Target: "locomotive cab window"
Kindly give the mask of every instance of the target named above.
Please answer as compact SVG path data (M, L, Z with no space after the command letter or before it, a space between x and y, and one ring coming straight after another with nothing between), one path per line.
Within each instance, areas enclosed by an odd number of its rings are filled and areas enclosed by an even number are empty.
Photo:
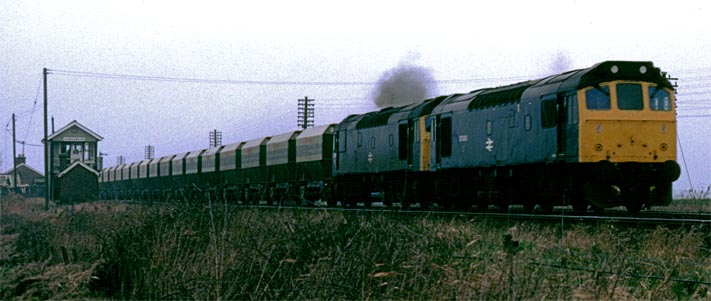
M642 89L641 85L637 84L618 84L616 88L617 92L617 102L619 110L642 110L644 106L643 103Z
M567 118L568 124L573 125L578 123L578 113L577 96L573 94L574 95L569 95L565 97L565 103L567 107L568 112L567 113Z
M594 110L609 110L611 107L610 102L610 98L609 87L605 86L597 87L587 90L585 94L586 98L586 105L587 109Z
M671 111L671 105L670 94L665 90L661 88L655 86L651 86L648 88L649 96L649 105L652 111Z

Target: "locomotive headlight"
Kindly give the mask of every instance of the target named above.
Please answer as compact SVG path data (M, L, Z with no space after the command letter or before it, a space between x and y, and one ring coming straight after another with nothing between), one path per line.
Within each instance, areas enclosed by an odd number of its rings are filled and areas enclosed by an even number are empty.
M662 151L666 151L668 149L668 145L666 143L662 143L660 146L660 148Z
M647 67L645 66L641 66L639 70L641 74L645 74L647 71Z
M619 71L619 67L617 65L613 65L610 70L613 74L615 74Z

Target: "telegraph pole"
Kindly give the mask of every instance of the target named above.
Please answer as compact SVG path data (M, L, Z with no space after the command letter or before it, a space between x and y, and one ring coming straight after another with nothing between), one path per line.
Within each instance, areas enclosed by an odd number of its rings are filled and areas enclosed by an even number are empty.
M668 73L663 71L662 73L662 77L664 77L671 83L672 83L672 86L674 89L675 94L677 94L678 83L677 85L678 78L674 77L671 77ZM671 82L673 81L673 83Z
M222 145L222 132L215 129L209 133L209 148L214 148Z
M149 160L154 158L154 150L155 150L154 146L150 145L146 145L148 146L145 146L144 155L144 159Z
M13 132L13 172L14 182L13 180L14 186L14 193L17 194L18 192L17 171L17 165L16 144L16 132L15 119L15 115L13 112L12 116Z
M43 68L43 90L44 94L43 98L44 112L44 150L45 172L45 210L49 210L50 188L50 166L49 151L50 147L48 139L47 99L47 76L48 72L47 68Z
M313 119L315 114L314 111L315 111L313 101L314 103L315 99L310 99L306 96L302 99L298 99L298 107L297 126L303 129L314 126L314 121Z

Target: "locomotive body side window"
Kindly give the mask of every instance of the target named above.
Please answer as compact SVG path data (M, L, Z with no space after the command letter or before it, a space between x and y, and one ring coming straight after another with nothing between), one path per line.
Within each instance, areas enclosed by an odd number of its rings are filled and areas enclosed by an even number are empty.
M556 103L552 100L541 101L541 124L542 128L550 128L555 127L556 123Z
M666 90L659 88L655 86L648 87L649 97L649 105L652 111L671 111L671 105L670 94Z
M527 114L524 117L524 125L526 130L529 131L531 130L532 126L532 120L531 115Z
M610 98L609 87L603 86L587 90L585 94L586 96L586 105L587 109L594 110L609 110L611 107L610 102Z
M616 88L617 92L617 102L619 110L643 110L644 104L641 85L637 84L618 84Z

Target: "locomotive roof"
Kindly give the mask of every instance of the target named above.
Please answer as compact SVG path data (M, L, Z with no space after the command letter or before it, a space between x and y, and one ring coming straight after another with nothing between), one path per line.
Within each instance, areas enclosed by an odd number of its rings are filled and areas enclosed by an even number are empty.
M356 124L356 129L360 129L376 127L385 125L392 114L403 108L401 107L395 108L391 107L387 107L379 111L365 114L361 120Z
M429 114L433 112L437 113L460 110L468 102L467 109L472 110L477 110L509 104L519 103L524 95L535 96L544 91L552 92L570 90L576 90L606 82L618 80L644 81L654 83L661 87L673 89L672 84L665 78L660 69L654 66L652 62L644 61L605 61L588 68L573 70L543 78L521 82L500 87L479 89L465 94L446 95L428 99L417 105L412 105L394 108L390 107L374 112L357 115L351 115L345 118L340 125L356 122L356 129L361 129L385 125L392 113L410 111L407 118L413 118Z
M446 99L454 97L459 94L454 94L452 95L448 95L440 96L430 99L424 101L420 104L413 108L407 118L415 118L430 114L432 110Z
M654 66L652 62L636 61L606 61L597 64L589 68L573 71L574 73L561 84L561 90L578 89L596 85L605 82L617 80L630 80L651 82L663 87L672 89L673 87L669 81L662 74L661 70Z
M533 85L538 81L528 81L497 88L487 89L476 95L469 104L468 108L471 110L477 109L481 109L520 102L521 96L525 90Z

